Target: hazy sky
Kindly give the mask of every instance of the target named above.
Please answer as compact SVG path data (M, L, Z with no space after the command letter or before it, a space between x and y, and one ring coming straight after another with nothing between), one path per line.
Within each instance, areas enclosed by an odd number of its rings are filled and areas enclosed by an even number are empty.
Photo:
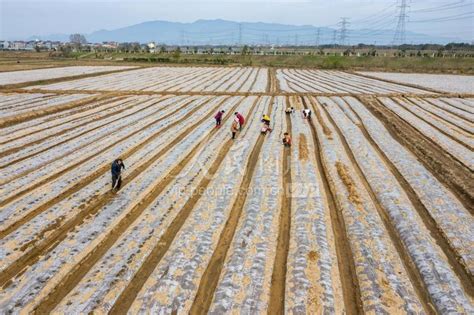
M42 35L63 33L68 34L77 32L86 34L101 29L112 29L152 20L165 20L183 22L190 22L200 19L222 19L253 22L261 21L300 25L307 24L318 26L332 25L338 22L341 16L349 17L352 22L351 28L393 29L396 24L396 0L362 0L358 1L348 0L212 0L203 1L183 0L140 0L134 1L112 0L99 1L85 0L27 0L0 0L0 39L13 39L26 38L33 35ZM427 0L421 1L407 0L410 4L408 30L433 35L458 37L470 41L474 41L474 0ZM377 19L374 14L381 17Z

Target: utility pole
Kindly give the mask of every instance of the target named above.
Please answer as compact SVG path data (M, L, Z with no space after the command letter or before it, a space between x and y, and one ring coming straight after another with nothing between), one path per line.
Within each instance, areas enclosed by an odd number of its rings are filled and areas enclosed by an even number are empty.
M342 46L346 45L347 42L346 41L348 37L347 32L348 34L348 27L350 23L348 22L349 18L345 17L341 17L341 22L339 22L340 30L340 43Z
M401 45L405 43L406 43L406 23L408 19L408 15L407 12L409 7L406 0L398 0L400 1L399 10L398 21L394 36L393 43Z

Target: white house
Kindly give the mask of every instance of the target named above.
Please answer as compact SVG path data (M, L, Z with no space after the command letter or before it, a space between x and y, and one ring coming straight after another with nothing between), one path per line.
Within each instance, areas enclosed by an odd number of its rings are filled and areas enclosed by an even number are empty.
M156 47L157 47L155 42L149 42L147 45L148 48L150 53L155 53L156 51Z

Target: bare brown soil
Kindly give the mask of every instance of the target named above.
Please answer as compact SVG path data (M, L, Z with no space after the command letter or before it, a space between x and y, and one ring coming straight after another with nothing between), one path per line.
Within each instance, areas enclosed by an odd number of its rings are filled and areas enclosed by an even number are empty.
M299 134L299 160L304 161L308 159L308 155L309 155L307 142L306 137L304 134Z
M291 177L291 147L285 147L282 164L283 178L283 190L279 220L277 244L272 276L268 309L268 314L285 314L285 294L286 284L287 262L289 249L291 225L291 199L290 190L292 182ZM292 130L292 124L290 115L286 115L286 122L287 130Z

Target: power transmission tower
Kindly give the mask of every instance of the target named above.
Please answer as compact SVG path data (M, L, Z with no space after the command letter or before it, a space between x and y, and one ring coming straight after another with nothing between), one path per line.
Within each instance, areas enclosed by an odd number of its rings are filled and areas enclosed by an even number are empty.
M295 34L295 39L294 37L295 41L295 46L298 46L298 34Z
M336 45L337 31L338 30L334 30L333 33L333 46L335 49Z
M408 15L407 12L409 7L407 1L408 0L400 0L399 10L398 21L394 36L393 43L396 44L402 45L402 44L406 43L406 23L408 19Z
M350 23L348 22L349 18L345 17L341 17L341 22L339 22L340 30L339 29L340 35L340 43L342 46L346 45L348 37L348 27Z
M318 28L316 35L316 47L319 47L320 37L320 29Z

